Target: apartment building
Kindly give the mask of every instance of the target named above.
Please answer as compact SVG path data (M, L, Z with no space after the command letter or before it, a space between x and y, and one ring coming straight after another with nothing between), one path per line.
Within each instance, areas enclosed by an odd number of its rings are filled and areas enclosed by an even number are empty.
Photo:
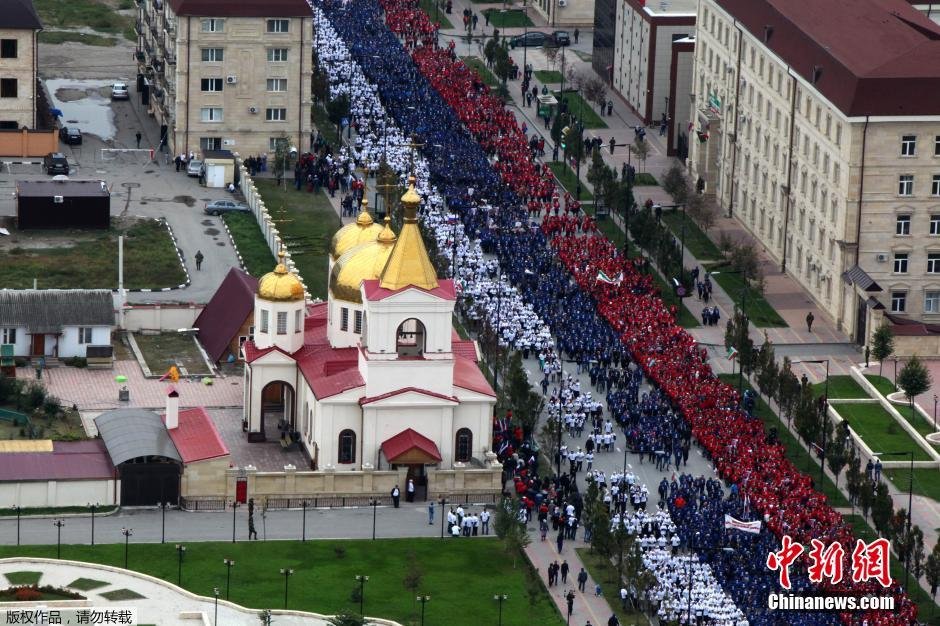
M594 19L595 5L595 0L533 0L527 4L544 18L549 27L564 27L569 28L578 27L583 28L590 27Z
M837 323L860 344L867 341L877 310L928 323L940 322L940 28L904 0L701 0L697 23L690 170L722 208L737 219Z
M37 36L42 26L31 0L10 0L4 3L3 10L0 14L0 130L14 130L24 128L37 128L36 106L37 86Z
M138 11L138 87L141 99L161 126L161 134L170 153L203 153L214 150L228 150L244 155L273 153L280 141L301 152L309 150L311 125L311 70L312 14L305 0L269 0L262 2L210 0L141 0Z

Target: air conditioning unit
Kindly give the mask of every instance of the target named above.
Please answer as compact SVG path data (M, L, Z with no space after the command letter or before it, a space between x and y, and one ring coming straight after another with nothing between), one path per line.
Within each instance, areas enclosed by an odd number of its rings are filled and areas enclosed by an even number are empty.
M258 112L258 108L254 106L252 106L248 108L249 113L253 114L257 114Z
M230 147L235 145L235 140L231 139L223 139L222 141L222 145Z
M53 199L54 203L59 204L64 203L64 197L61 195L55 195Z
M230 75L226 77L226 83L229 84L236 84L237 82L237 76L235 75Z
M880 253L876 254L876 261L880 263L884 263L888 261L889 257L890 256L886 253Z
M558 0L558 5L561 7L566 7L568 3L568 0Z

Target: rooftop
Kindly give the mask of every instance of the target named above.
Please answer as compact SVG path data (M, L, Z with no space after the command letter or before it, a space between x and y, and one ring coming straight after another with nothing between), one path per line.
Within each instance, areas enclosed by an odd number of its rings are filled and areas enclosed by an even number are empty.
M245 0L168 0L175 15L180 16L221 17L261 17L265 18L278 17L311 17L310 7L305 0L267 0L263 2L252 2Z
M178 411L178 427L167 431L181 458L184 463L189 463L228 456L230 451L223 441L212 419L203 408L199 407ZM165 423L165 414L163 418Z
M0 325L9 326L25 326L30 333L59 333L64 326L113 326L115 322L113 297L109 290L14 290L2 289L0 293Z
M108 197L110 193L105 183L99 180L37 180L33 181L16 181L16 192L18 196L37 197L45 197L58 195L74 197Z
M53 443L53 450L45 452L12 452L0 453L0 481L63 480L107 479L114 478L114 469L104 443L100 440L70 442L58 441Z
M43 28L42 24L36 12L31 0L7 0L3 5L3 10L0 14L0 29L17 29L40 30Z
M199 329L198 336L199 340L212 360L217 362L227 353L230 344L254 309L254 296L258 286L258 280L239 268L231 268L223 281L194 323L194 327Z

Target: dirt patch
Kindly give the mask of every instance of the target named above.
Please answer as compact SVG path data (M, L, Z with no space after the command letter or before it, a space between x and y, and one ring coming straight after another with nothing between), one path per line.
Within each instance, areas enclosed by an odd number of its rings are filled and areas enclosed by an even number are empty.
M195 205L196 201L195 197L185 195L174 196L173 201L177 203L184 203L187 207L191 207Z
M87 90L67 87L59 88L55 93L55 97L63 102L70 102L84 99L98 90L91 89Z

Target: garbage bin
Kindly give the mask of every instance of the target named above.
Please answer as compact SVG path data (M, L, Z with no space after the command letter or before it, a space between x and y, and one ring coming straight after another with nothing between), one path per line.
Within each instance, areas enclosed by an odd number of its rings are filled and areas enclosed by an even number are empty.
M128 402L129 400L129 390L125 387L123 387L123 388L119 390L119 401L124 402Z

